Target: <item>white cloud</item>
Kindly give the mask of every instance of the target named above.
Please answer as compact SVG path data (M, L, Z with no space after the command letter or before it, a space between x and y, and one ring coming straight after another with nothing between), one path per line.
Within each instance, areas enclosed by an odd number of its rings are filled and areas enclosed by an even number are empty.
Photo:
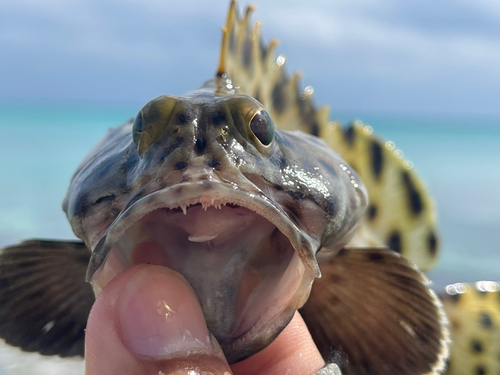
M473 28L462 32L439 32L421 28L406 26L382 19L374 16L390 7L390 2L371 4L371 8L380 11L369 13L365 9L356 11L357 7L366 5L364 0L355 1L354 4L337 0L338 7L324 4L318 8L310 6L284 9L273 9L274 13L271 17L283 39L292 39L304 45L318 49L328 50L336 55L348 54L358 50L368 57L375 52L380 64L366 66L367 69L373 69L375 74L384 65L396 75L395 64L401 63L400 66L408 67L408 64L418 66L419 70L431 77L449 73L448 69L469 70L474 69L489 75L490 79L500 79L500 37L477 34Z

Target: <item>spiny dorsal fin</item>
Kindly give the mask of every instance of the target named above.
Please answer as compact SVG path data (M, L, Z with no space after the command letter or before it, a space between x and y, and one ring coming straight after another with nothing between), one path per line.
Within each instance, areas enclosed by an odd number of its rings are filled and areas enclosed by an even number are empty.
M404 159L402 151L397 150L393 142L387 142L373 133L373 129L357 120L344 129L337 123L330 124L322 136L328 145L340 153L343 157L358 174L367 188L370 203L360 227L360 235L367 228L374 238L380 241L379 245L385 245L398 252L415 263L423 271L429 270L435 263L438 251L438 240L435 207L424 184L414 171L412 163ZM365 243L361 242L365 236L356 236L351 246L374 246L373 242Z
M263 104L269 112L278 128L282 130L301 130L318 136L318 126L316 116L328 118L328 111L326 107L317 112L312 101L312 88L308 87L304 90L300 90L299 85L300 73L294 73L291 77L285 72L286 59L283 55L275 56L275 49L279 43L275 38L267 45L263 42L260 34L261 22L256 22L251 26L250 20L254 7L248 5L243 17L239 17L236 1L232 0L226 24L223 28L223 36L218 73L219 77L226 73L240 93L246 94L255 98Z
M446 292L441 295L446 313L449 319L452 342L450 349L450 361L447 375L479 374L477 375L500 374L500 284L496 282L484 281L473 284L467 284L459 283L446 286Z
M241 93L252 96L260 101L269 112L278 128L282 130L301 130L321 137L351 165L366 185L371 204L360 227L360 234L355 237L354 246L388 246L414 262L423 270L428 270L434 265L438 251L435 210L426 188L412 169L411 164L402 158L402 151L394 149L393 143L389 143L374 135L371 128L357 122L345 128L330 120L329 109L326 105L317 109L312 100L313 88L307 87L302 91L299 85L300 73L295 73L290 77L285 70L285 58L282 54L275 58L275 51L278 41L272 40L267 46L262 40L260 34L261 23L257 22L251 27L250 17L254 8L250 6L246 10L243 17L239 17L236 1L232 1L223 34L219 75L226 74ZM369 242L364 234L369 234Z

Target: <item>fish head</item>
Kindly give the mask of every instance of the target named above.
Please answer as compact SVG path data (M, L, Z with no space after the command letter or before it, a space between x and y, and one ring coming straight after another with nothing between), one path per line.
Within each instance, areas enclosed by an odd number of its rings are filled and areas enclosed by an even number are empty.
M119 272L140 263L158 264L175 270L187 278L198 297L211 333L216 337L230 362L239 361L257 352L273 341L307 299L314 278L320 276L317 251L332 254L347 244L367 202L366 192L359 178L347 168L346 163L319 139L299 132L281 132L275 129L272 118L262 104L254 98L231 91L210 91L206 87L181 97L161 96L146 104L132 122L111 131L81 164L74 177L63 205L74 231L93 251L87 275L97 294Z

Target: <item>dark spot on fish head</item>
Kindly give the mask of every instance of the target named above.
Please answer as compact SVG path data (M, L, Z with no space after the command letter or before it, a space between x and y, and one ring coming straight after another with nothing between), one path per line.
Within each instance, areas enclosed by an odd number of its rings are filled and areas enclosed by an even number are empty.
M226 122L226 116L223 112L219 111L216 111L212 116L212 121L213 125L219 126L220 125Z
M389 235L387 242L387 246L394 251L398 253L402 253L402 240L400 232L396 230Z
M457 303L461 298L461 293L456 293L454 294L449 294L448 297L451 301Z
M181 170L185 169L188 165L188 163L184 161L179 161L174 164L174 169L177 170Z
M175 193L179 195L181 195L184 189L183 190L183 186L179 186L175 188Z
M203 183L204 188L209 189L209 188L213 188L213 182L207 180L203 180L202 185Z
M184 125L188 123L189 119L189 118L186 112L182 111L180 111L176 113L176 123L179 125Z

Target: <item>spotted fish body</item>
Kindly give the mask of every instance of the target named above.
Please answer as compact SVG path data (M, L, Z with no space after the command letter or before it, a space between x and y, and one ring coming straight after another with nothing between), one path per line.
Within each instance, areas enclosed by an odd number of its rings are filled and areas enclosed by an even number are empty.
M445 370L449 340L445 315L436 294L427 287L428 282L418 268L426 270L433 266L439 249L434 208L425 188L398 149L374 135L371 127L356 122L345 128L330 120L327 107L316 108L312 101L312 89L299 90L299 75L288 76L285 71L285 57L274 52L278 42L262 43L259 22L250 27L251 6L240 19L233 0L223 32L220 64L215 78L180 97L165 95L148 102L133 120L109 132L78 167L62 205L75 233L84 243L34 240L0 250L0 336L13 345L42 354L68 356L83 355L83 332L94 297L86 275L97 295L118 272L139 263L154 263L172 268L186 276L200 300L210 332L217 338L230 362L237 362L268 346L299 308L324 358L339 364L344 374L441 374Z

